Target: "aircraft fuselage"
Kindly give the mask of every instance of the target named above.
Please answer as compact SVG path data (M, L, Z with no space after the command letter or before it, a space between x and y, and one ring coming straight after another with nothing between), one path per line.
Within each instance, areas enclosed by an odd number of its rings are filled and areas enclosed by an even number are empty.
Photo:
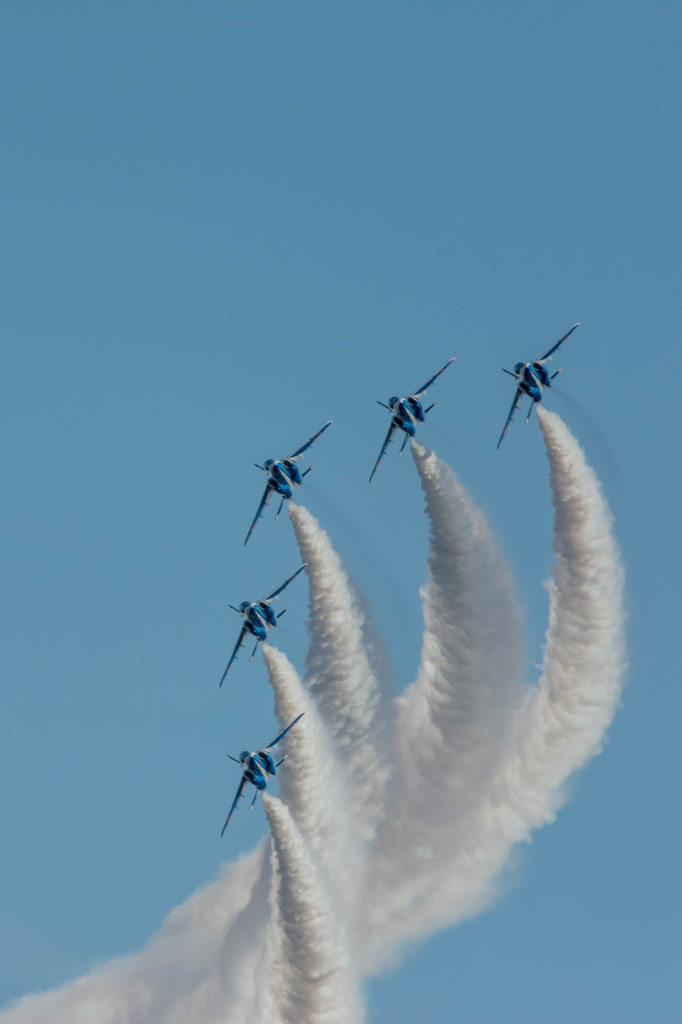
M267 460L264 464L271 486L282 498L291 499L293 492L293 485L302 484L302 476L295 462L289 459L283 460Z
M518 363L515 367L515 374L518 381L518 385L524 393L530 397L536 403L542 401L542 391L544 387L551 387L551 379L546 367L541 363L538 362L534 363Z
M261 640L265 640L269 627L277 625L277 617L271 604L264 601L254 603L244 602L241 607L241 613L244 617L246 627L251 634Z
M244 751L240 756L240 760L245 766L245 774L250 782L259 789L264 790L267 784L265 774L276 776L276 766L273 757L266 751L262 751L252 752Z
M389 399L388 405L393 413L393 424L400 429L410 437L414 437L416 430L416 426L417 422L424 422L425 417L422 403L416 398L411 396L404 398L394 396Z

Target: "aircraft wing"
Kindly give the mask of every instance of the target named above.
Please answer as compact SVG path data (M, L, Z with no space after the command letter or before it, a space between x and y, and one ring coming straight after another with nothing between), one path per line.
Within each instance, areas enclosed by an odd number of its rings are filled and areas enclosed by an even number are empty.
M381 461L393 439L394 435L398 427L392 420L391 423L378 458L373 469L368 482L371 482L374 475Z
M517 388L515 396L508 416L497 444L497 448L498 450L504 438L514 414L519 406L523 392L521 388Z
M542 355L539 358L536 362L544 363L547 360L556 352L561 345L577 327L581 323L576 323L564 336Z
M238 653L244 642L246 635L248 632L246 625L243 625L236 644L226 668L220 681L219 687L220 685L221 687Z
M273 490L274 490L273 486L268 482L267 484L256 514L247 534L244 543L246 545L254 529L259 518L261 518L263 509L268 503Z
M243 795L246 786L248 782L246 775L242 775L242 776L236 795L225 823L221 832L221 837L223 836L229 822L237 806L239 801Z
M427 391L430 386L434 384L437 379L455 359L453 356L439 371L426 381L423 385L413 392L411 393L410 397L418 397Z
M282 731L268 744L262 749L267 750L277 745L294 725L295 725L306 712L302 712Z
M295 578L304 570L308 563L305 563L281 585L275 590L266 596L263 600L267 602L278 597Z
M301 446L293 451L288 457L291 460L295 460L299 458L329 426L334 421L330 419L323 427Z

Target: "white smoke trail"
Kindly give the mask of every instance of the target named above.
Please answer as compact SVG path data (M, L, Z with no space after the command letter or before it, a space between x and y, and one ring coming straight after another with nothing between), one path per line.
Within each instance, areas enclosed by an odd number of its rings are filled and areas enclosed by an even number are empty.
M304 715L288 736L287 759L279 778L280 799L285 803L320 867L330 881L340 911L343 905L345 916L349 916L349 907L358 897L358 859L360 852L351 835L348 796L341 769L331 738L310 695L303 686L296 671L283 653L268 645L263 645L263 655L275 697L275 713L283 728L303 711Z
M623 571L618 548L611 531L612 519L593 471L586 464L583 452L558 416L541 410L539 420L547 447L554 514L554 545L557 561L550 586L550 623L546 638L544 671L538 688L528 696L523 707L511 715L507 737L502 747L502 762L491 776L488 792L474 815L467 816L465 842L453 846L450 870L437 889L422 894L422 902L402 921L403 941L417 938L479 912L497 896L497 879L513 845L529 838L533 829L551 821L566 798L563 786L567 778L600 750L601 740L615 712L621 691L624 665ZM389 942L382 951L385 958L390 948Z
M323 531L305 509L290 509L304 560L309 561L311 654L308 662L309 696L280 652L264 649L282 723L307 710L288 738L289 764L282 776L282 793L290 808L270 796L264 800L274 844L273 861L258 849L170 914L159 934L140 954L111 963L53 993L27 998L0 1013L0 1024L290 1024L357 1024L363 1017L356 983L359 961L371 968L398 946L477 912L496 895L496 881L513 845L553 818L564 797L567 777L597 752L618 703L624 666L623 573L606 502L579 446L556 415L539 410L550 467L556 557L542 679L517 708L518 627L509 577L481 516L454 477L434 455L414 449L432 527L422 663L417 682L398 703L397 721L385 700L366 645L365 622L337 556ZM389 815L382 823L388 770L393 771ZM361 827L345 837L341 825L358 813ZM358 900L339 898L352 881L358 888ZM337 866L349 841L356 844L342 870ZM340 794L333 766L335 756L342 765ZM396 730L395 742L386 743L388 726Z
M263 800L273 840L276 876L274 929L279 933L273 944L274 953L271 971L271 1005L277 1015L266 1024L346 1024L361 1024L363 1017L355 973L345 939L330 905L325 885L286 806L277 799L266 795Z
M431 527L428 582L423 591L425 627L420 671L416 683L397 701L396 778L392 800L375 852L369 898L371 909L370 941L385 947L384 936L389 933L392 942L400 942L402 927L408 935L420 930L421 907L428 913L430 894L439 891L467 837L467 821L489 789L491 774L499 760L504 726L514 706L520 703L523 659L516 599L510 576L484 518L448 466L427 449L413 442L412 448L425 496Z
M309 621L310 645L306 666L306 682L312 693L322 718L337 746L353 793L354 825L363 841L371 841L382 813L384 792L388 776L387 756L388 746L387 732L390 721L390 703L375 672L365 641L366 618L354 594L347 574L327 535L316 520L305 508L289 503L289 512L303 560L307 563L309 586Z
M110 962L87 975L54 991L21 999L0 1012L1 1024L121 1024L162 1021L189 1024L208 1024L213 1020L226 1022L225 1005L247 1007L253 998L253 969L248 954L258 950L263 940L253 934L258 928L257 918L264 901L255 899L262 874L269 874L269 865L262 846L227 868L218 881L198 891L169 914L160 931L142 952ZM244 946L234 950L235 958L227 961L224 950L226 937L238 923ZM238 1013L229 1022L243 1022L245 1016ZM177 1017L177 1008L185 1004L188 1011ZM208 1012L212 994L217 1004Z
M550 610L542 678L524 711L516 744L516 758L507 767L501 786L509 800L515 794L515 807L534 828L552 820L565 799L562 786L567 777L601 750L601 742L618 706L625 668L624 613L623 603L624 573L618 546L612 534L612 518L594 471L586 464L583 451L559 416L540 407L538 416L550 466L551 497L554 510L554 547L557 560L549 586Z

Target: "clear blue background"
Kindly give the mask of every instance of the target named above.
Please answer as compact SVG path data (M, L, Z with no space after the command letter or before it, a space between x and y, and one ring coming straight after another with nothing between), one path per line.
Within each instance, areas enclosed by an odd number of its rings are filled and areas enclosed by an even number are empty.
M395 666L396 691L413 679L418 664L427 528L412 460L387 457L370 489L366 482L388 424L374 400L413 389L454 353L458 359L432 393L439 403L421 437L450 462L487 512L514 570L525 611L529 680L536 678L546 620L545 579L552 561L547 471L537 426L514 423L500 452L494 450L514 389L499 367L534 357L580 319L558 362L565 368L549 404L567 418L606 485L628 569L630 680L605 752L577 781L573 802L513 861L507 896L492 912L424 943L397 971L369 985L370 1022L400 1024L431 1014L473 1023L675 1022L682 1018L679 989L680 437L680 6L672 2L293 2L25 3L0 6L2 265L0 424L2 631L0 1001L58 984L105 959L141 947L170 910L265 831L262 813L240 818L221 843L218 834L237 781L224 754L271 738L272 702L262 661L240 661L221 692L217 686L239 624L226 605L267 592L298 566L289 522L264 520L246 551L241 544L264 485L252 462L283 455L334 416L313 454L316 468L299 497L322 521L371 601ZM305 583L296 582L278 641L301 669L305 655Z

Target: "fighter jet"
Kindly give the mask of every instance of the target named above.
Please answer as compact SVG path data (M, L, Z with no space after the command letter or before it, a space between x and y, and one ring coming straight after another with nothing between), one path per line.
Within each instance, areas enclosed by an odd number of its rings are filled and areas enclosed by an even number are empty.
M424 422L426 414L431 410L436 403L432 403L428 408L424 409L420 399L454 360L453 356L444 366L421 386L406 397L392 396L387 404L380 401L377 403L387 409L392 415L391 423L378 458L369 479L371 481L397 430L401 430L406 434L398 454L401 455L409 439L415 436L417 422Z
M551 375L544 365L552 356L569 336L580 324L576 323L564 336L534 362L530 363L519 362L515 366L513 372L502 368L504 372L514 377L518 382L516 393L504 427L497 444L498 450L524 394L530 396L531 404L525 421L527 424L535 404L541 402L543 389L551 387L551 381L561 372L561 368Z
M302 484L303 478L313 469L312 465L302 474L295 463L312 445L317 438L324 432L333 421L329 420L322 428L300 447L296 449L284 459L278 460L268 459L262 465L254 464L266 473L268 478L265 490L253 521L245 538L244 545L247 544L259 518L261 518L263 510L268 503L273 492L278 493L281 497L280 505L274 519L278 518L285 500L292 499L293 486Z
M247 636L249 633L257 639L250 660L254 657L259 642L265 641L269 629L276 626L279 618L286 612L286 608L277 615L269 602L277 598L286 588L303 570L308 563L305 563L281 585L263 599L253 603L246 601L242 602L239 607L229 606L243 617L244 621L236 644L219 684L221 686Z
M228 816L221 832L222 837L247 785L251 783L255 788L255 793L249 809L252 810L259 792L265 790L267 786L266 776L275 776L277 770L287 757L283 757L275 763L269 751L279 743L287 733L300 719L305 713L301 713L266 746L254 752L242 751L238 759L228 755L234 761L244 768L237 792Z

